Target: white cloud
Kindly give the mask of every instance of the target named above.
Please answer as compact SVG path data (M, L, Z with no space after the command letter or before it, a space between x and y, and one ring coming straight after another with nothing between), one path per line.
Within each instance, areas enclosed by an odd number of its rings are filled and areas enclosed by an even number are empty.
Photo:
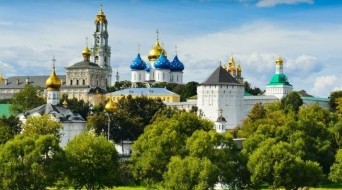
M312 4L315 2L312 0L262 0L258 1L256 5L258 6L256 7L273 7L277 5L282 4L294 5L303 3L308 4Z
M337 77L334 75L327 75L325 76L320 76L316 78L315 79L313 88L311 90L312 93L317 94L327 94L325 93L330 92L337 87L334 86L341 84L335 84L339 81L337 81Z

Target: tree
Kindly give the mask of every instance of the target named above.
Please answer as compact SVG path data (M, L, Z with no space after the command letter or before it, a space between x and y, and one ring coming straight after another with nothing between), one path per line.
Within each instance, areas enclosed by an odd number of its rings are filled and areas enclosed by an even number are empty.
M11 189L18 190L33 189L42 190L54 184L61 174L63 170L64 156L64 152L59 146L59 142L57 138L51 135L40 136L36 135L28 136L18 135L13 139L8 141L0 150L0 185L1 189Z
M322 171L318 163L310 161L304 161L299 157L295 156L295 153L289 144L285 142L276 142L275 139L270 138L263 142L262 141L262 145L250 155L248 164L248 168L251 173L251 181L255 184L259 184L263 182L267 183L274 188L284 187L287 189L296 189L300 187L309 186L314 186L318 185L320 181L323 177Z
M199 84L199 83L192 81L193 82L189 82L185 85L184 89L180 95L181 95L181 100L183 100L183 101L190 97L195 96L193 95L197 95L197 87Z
M336 155L335 162L331 167L331 170L329 175L329 179L336 183L341 183L342 181L342 149L339 149Z
M118 101L118 108L115 112L110 114L110 137L116 141L114 142L119 142L122 140L129 140L134 141L143 133L145 126L151 123L154 116L158 110L165 107L165 106L160 99L150 99L144 96L138 97L127 96L123 98ZM92 116L88 118L88 129L95 129L95 133L99 134L103 131L107 131L107 121L108 119L103 110L97 112Z
M167 166L172 156L187 156L186 143L186 139L192 135L197 130L201 130L208 131L213 130L213 124L206 120L202 119L192 113L180 112L172 115L170 118L164 117L157 118L152 124L146 127L144 132L133 145L132 157L133 167L133 173L135 178L144 182L148 185L151 186L161 182L163 174L167 170Z
M333 91L335 92L331 92L330 97L329 106L330 104L330 110L334 112L336 111L337 103L336 101L337 99L342 97L342 91Z
M165 189L176 190L195 190L212 189L217 181L218 173L218 169L209 159L205 158L200 158L188 156L183 159L179 156L174 156L168 165L167 170L164 175L164 181L163 185Z
M53 135L58 138L61 136L60 131L62 127L62 124L58 122L50 115L44 115L40 116L32 116L27 119L23 126L23 135L28 136L36 134L41 135Z
M24 88L19 91L19 92L14 94L12 98L11 103L10 110L13 115L16 115L20 113L24 113L29 110L41 105L45 103L45 101L42 97L38 96L40 90L42 90L38 87L34 87L33 85L27 84L29 85L25 85Z
M75 113L79 113L82 117L83 118L86 120L88 115L90 111L90 104L83 101L84 100L79 100L75 98L72 99L62 99L61 102L64 102L64 100L67 102L67 107L72 111Z
M245 92L247 92L251 94L252 95L261 95L263 92L260 88L256 87L252 88L249 82L248 81L244 81L244 86Z
M4 144L5 143L9 140L13 138L14 138L15 135L19 134L21 130L20 123L18 118L14 116L9 116L11 117L7 118L4 116L2 117L0 117L0 144Z
M304 105L303 104L303 101L299 93L297 92L292 92L288 94L288 95L281 99L281 103L283 110L287 113L291 110L297 113L299 110L300 106Z
M107 140L104 136L97 136L92 133L84 133L73 138L67 145L65 149L68 168L66 172L66 176L70 183L74 188L79 189L85 186L89 190L97 189L101 189L105 187L111 187L115 184L117 176L116 172L118 167L117 160L118 157L115 149L115 145L111 142Z

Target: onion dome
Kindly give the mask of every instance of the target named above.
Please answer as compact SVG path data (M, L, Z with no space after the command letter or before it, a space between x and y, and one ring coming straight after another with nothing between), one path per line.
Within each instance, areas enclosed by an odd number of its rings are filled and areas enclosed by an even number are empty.
M103 23L107 22L106 17L102 9L102 4L101 7L95 19L95 23L102 22Z
M109 112L114 112L117 108L117 106L118 108L117 103L113 102L111 97L110 99L109 97L109 100L107 104L105 106L105 110Z
M235 62L233 56L230 58L229 65L229 71L235 71Z
M159 58L160 54L161 56L162 51L166 57L167 55L166 51L162 48L158 41L158 39L154 46L150 51L148 55L149 62L150 61L154 61Z
M131 69L134 70L144 70L146 68L146 64L141 58L140 54L137 55L137 56L132 62L130 66Z
M283 59L279 56L278 56L275 62L277 66L278 65L283 65Z
M170 62L164 54L164 52L162 52L159 58L155 61L154 66L157 69L170 69L170 64L171 64Z
M170 70L173 71L182 71L184 70L184 66L182 62L180 62L177 55L176 55L170 65Z
M4 81L5 79L0 73L0 82Z
M51 74L47 80L46 81L46 86L47 90L59 90L61 86L61 81L57 76L55 72L55 67L53 67L53 70Z
M90 59L91 52L89 48L88 47L87 45L86 47L82 52L82 56L83 54L84 61L89 61Z

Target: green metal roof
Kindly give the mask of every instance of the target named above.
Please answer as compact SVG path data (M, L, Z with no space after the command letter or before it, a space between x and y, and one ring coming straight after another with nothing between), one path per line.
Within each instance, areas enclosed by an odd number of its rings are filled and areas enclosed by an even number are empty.
M286 75L282 74L274 74L271 79L271 80L268 85L285 85L292 86L288 81Z
M0 104L0 116L1 118L4 114L5 117L9 117L11 114L10 113L10 109L9 111L10 104Z

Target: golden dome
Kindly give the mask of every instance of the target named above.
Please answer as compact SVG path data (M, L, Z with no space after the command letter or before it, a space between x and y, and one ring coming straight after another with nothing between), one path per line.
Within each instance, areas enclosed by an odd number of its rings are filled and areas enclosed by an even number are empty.
M102 9L102 4L101 7L95 19L96 24L98 22L102 22L103 23L107 22L106 17L103 10Z
M0 73L0 82L4 81L5 79Z
M107 104L105 106L105 110L110 112L114 112L117 108L118 107L116 102L113 102L111 97L110 99L109 97L109 100Z
M82 51L82 55L89 55L90 57L91 53L91 52L89 48L87 47Z
M149 61L156 61L154 60L158 59L162 52L163 52L165 56L167 56L167 52L162 48L158 41L157 41L154 46L150 51L148 54L148 57Z
M279 56L277 56L277 58L275 62L276 62L276 65L282 65L283 63L283 59Z
M61 86L61 81L57 76L55 72L55 67L53 67L53 70L51 74L47 80L46 81L46 86L47 90L59 90Z

